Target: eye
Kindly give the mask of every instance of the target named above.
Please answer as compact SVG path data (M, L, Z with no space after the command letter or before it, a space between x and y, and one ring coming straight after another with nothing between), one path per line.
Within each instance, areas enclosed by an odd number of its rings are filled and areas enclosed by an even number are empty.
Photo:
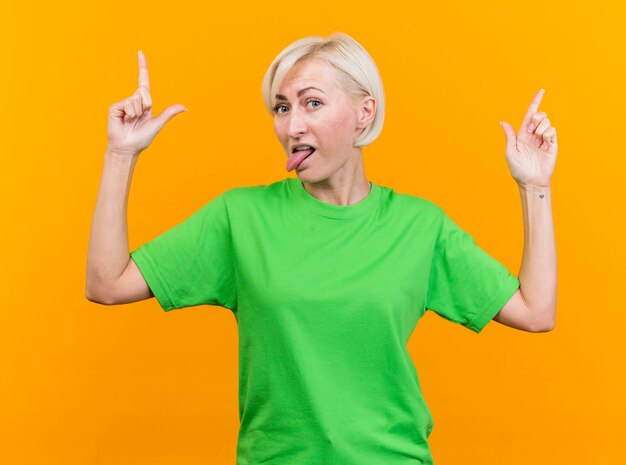
M279 114L283 114L285 113L279 110L282 108L287 108L287 106L283 104L278 104L273 108L274 113ZM313 103L321 104L320 105L316 105L312 108L316 108L323 104L324 103L319 100L314 98L307 100L306 104Z
M283 113L278 110L282 107L285 107L286 109L286 106L282 104L281 104L274 106L274 112L278 114L282 114Z

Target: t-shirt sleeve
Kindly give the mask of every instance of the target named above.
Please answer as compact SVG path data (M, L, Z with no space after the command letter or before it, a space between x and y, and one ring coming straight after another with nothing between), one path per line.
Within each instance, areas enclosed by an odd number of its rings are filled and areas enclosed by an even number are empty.
M236 286L232 240L225 193L210 201L185 220L131 252L132 257L158 302L165 311L204 304L226 307L232 310L236 304Z
M472 236L457 225L441 208L437 207L441 217L431 265L426 303L426 307L449 321L462 325L478 334L493 318L520 286L519 280L504 266L478 246Z

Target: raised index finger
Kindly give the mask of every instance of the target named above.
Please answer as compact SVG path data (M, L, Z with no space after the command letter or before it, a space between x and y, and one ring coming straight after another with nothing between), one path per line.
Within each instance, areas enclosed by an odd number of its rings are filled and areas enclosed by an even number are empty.
M533 114L536 113L545 91L544 89L540 89L535 95L532 101L524 118L522 125L522 130L526 130Z
M139 73L139 77L138 81L139 87L146 87L149 91L150 87L148 73L147 61L142 51L138 51Z

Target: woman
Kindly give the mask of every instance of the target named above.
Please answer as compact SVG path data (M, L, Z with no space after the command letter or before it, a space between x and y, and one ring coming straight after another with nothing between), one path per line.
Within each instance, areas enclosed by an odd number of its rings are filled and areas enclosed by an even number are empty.
M483 250L434 203L366 180L361 149L376 139L382 127L384 111L383 87L376 66L365 50L347 34L333 33L328 38L310 37L291 44L274 59L263 80L264 103L274 119L274 128L287 157L286 168L298 175L266 185L236 187L214 198L187 219L129 254L125 210L132 171L139 155L170 118L186 109L176 104L152 119L146 58L140 53L139 87L133 96L111 106L104 172L93 221L87 269L87 295L89 300L109 305L133 302L154 296L165 311L204 304L230 308L237 321L239 333L239 409L241 423L237 446L237 465L263 464L433 464L427 440L434 425L406 344L419 318L428 309L477 333L492 319L511 327L533 332L548 331L554 326L556 293L556 261L550 209L550 180L556 155L556 134L544 112L537 112L542 90L533 100L518 135L504 122L507 161L522 196L526 243L519 280Z

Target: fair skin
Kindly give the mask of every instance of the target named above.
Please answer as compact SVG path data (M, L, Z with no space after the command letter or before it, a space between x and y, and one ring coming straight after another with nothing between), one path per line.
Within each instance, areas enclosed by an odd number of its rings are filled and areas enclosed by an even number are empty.
M551 204L551 178L555 166L558 148L555 128L551 126L546 113L537 111L545 90L541 89L535 95L528 109L517 134L509 123L501 122L506 138L505 156L512 176L518 184L522 205L524 228L524 246L522 263L519 274L520 287L494 318L497 322L516 328L533 332L545 332L554 329L556 318L557 279L557 260Z
M295 171L306 190L319 200L338 205L351 205L365 198L369 191L369 183L365 177L361 149L351 146L354 139L373 118L376 102L371 98L363 100L360 105L351 101L342 87L337 72L322 59L310 59L293 66L281 82L274 111L274 129L286 155L291 156L293 146L302 143L318 147ZM503 125L507 138L506 155L510 171L520 190L524 221L525 240L522 263L519 275L520 287L494 318L498 323L528 332L550 331L555 325L556 303L556 254L551 209L550 179L553 171L557 152L556 130L550 125L545 113L537 111L544 91L539 91L531 103L518 136L507 122ZM305 91L298 98L298 91L312 86L322 89Z
M108 143L104 158L103 171L91 227L86 270L86 297L91 301L107 305L129 303L153 297L152 293L134 261L130 258L126 214L130 185L135 166L140 153L148 147L161 129L175 116L186 110L185 105L175 104L170 106L153 118L152 111L152 102L146 57L142 53L138 53L139 76L137 89L132 95L110 106L107 131Z
M361 148L353 146L354 141L373 120L376 107L375 99L369 96L361 99L351 98L343 88L337 71L323 59L314 58L295 64L285 75L277 91L276 107L274 113L274 130L287 156L291 156L293 145L308 144L317 148L295 171L307 191L319 200L336 205L352 205L364 199L370 191L370 184L365 176ZM317 88L307 90L298 97L298 92L309 87Z
M286 76L278 93L286 98L280 101L284 106L274 118L275 132L288 156L294 143L307 143L318 148L296 171L307 191L322 201L339 205L351 205L365 198L369 191L369 182L365 179L361 150L352 146L352 142L372 120L375 110L375 100L370 97L359 100L350 99L337 82L335 70L316 60L297 64ZM109 142L104 159L104 168L93 218L88 252L86 296L91 301L109 305L128 303L154 297L136 265L129 255L126 215L126 208L132 175L139 153L148 147L156 135L171 118L185 110L183 104L172 105L153 118L146 57L139 53L139 86L132 96L110 106L108 132ZM557 154L556 133L545 113L537 110L544 92L540 90L532 101L518 133L507 123L502 123L507 141L505 154L512 175L518 184L522 202L525 240L522 263L519 275L520 287L494 318L499 323L524 331L539 332L551 330L555 325L557 273L550 182ZM309 86L316 86L323 91L310 91L298 97L298 91Z

